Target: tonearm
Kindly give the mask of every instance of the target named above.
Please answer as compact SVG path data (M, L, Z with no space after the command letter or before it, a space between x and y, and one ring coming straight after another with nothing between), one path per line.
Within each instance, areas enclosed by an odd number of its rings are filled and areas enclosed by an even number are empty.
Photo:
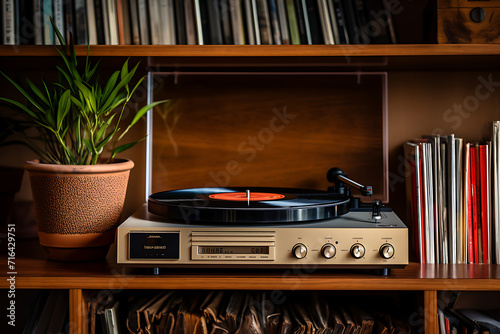
M359 199L355 198L350 195L350 188L345 186L347 185L356 189L360 191L363 196L371 196L373 194L373 190L371 186L365 186L347 178L347 173L344 173L339 167L334 167L329 170L327 174L327 178L329 182L333 183L334 186L328 188L328 192L342 194L351 198L351 207L355 208L359 207ZM381 203L378 199L372 202L372 218L376 220L381 219Z

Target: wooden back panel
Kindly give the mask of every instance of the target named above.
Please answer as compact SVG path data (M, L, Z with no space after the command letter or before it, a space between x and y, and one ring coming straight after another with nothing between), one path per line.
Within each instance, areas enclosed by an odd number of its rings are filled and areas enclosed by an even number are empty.
M153 113L153 131L152 192L184 188L211 186L247 186L294 187L326 190L329 184L326 179L326 173L332 167L340 167L352 178L360 183L373 186L377 198L386 201L387 175L384 150L385 74L238 74L186 74L162 73L153 75L154 89L153 100L170 99L169 103L155 109Z
M487 1L455 0L438 0L437 5L438 8L437 13L437 31L438 43L447 44L464 44L473 43L477 44L500 43L500 0ZM477 17L482 15L482 20ZM475 18L473 20L472 14ZM482 12L482 14L477 13Z
M499 7L500 5L500 0L437 0L437 7L440 8L454 8L461 7L465 8L484 7Z

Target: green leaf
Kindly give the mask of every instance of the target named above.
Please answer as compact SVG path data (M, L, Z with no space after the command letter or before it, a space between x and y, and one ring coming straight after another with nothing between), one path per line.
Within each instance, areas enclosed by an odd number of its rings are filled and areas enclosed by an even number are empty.
M133 94L143 81L145 78L146 77L141 77L136 84L132 90L130 94L131 95Z
M72 151L68 149L67 152L68 156L69 154L70 161L71 163L69 164L77 164L77 159L73 152Z
M60 98L57 110L57 127L58 131L61 129L64 118L65 118L69 111L71 106L70 94L70 90L66 90Z
M0 97L0 101L2 101L10 103L19 108L27 114L36 121L38 122L39 118L39 117L28 108L25 105L13 100L6 98Z
M50 110L50 111L46 113L46 119L48 127L53 131L55 131L57 128L56 120L54 118L51 111L53 110Z
M121 70L120 77L121 75L121 80L123 80L128 73L128 58L124 63Z
M52 105L52 101L51 99L49 90L44 80L42 80L42 83L45 89L49 103L47 104L51 107L53 107Z
M81 81L81 79L78 72L77 73L76 68L78 64L78 62L75 51L74 44L73 40L71 40L69 46L71 60L71 64L72 64L75 71L74 73L75 75L76 73L75 78L79 78L79 81Z
M101 141L96 148L97 152L101 152L106 144L110 141L116 132L114 131L112 132L106 136L106 138Z
M134 74L132 71L125 76L125 78L118 83L110 94L109 97L106 98L106 102L102 105L102 109L108 109L110 105L111 105L115 98L119 93L122 88L131 80Z
M95 138L98 140L102 137L104 136L106 129L110 126L113 119L116 115L117 114L114 114L102 125L96 133Z
M114 102L105 110L104 109L100 112L106 112L105 115L109 114L109 112L113 110L121 104L125 102L126 100L126 98L118 98L120 97L116 98Z
M60 55L62 59L65 64L68 71L68 74L73 75L73 66L71 65L69 60L67 56L58 48L56 48L56 50ZM69 82L71 82L70 80Z
M66 46L66 42L65 40L58 29L56 24L53 19L52 16L49 16L51 24L52 24L54 32L59 41L62 46Z
M85 79L89 71L90 65L89 52L90 54L90 44L88 44L87 47L87 51L85 59L85 66L84 71ZM85 81L87 81L86 79Z
M149 110L159 105L160 104L167 102L169 100L161 100L148 105L142 107L135 115L133 119L129 125L129 128L136 124Z
M70 97L72 101L78 109L83 109L83 105L80 100L79 100L75 97L72 95Z
M139 140L131 143L125 144L115 148L112 153L111 158L114 158L116 155L117 154L129 149L134 146L139 142L145 139L146 138L143 138Z
M75 132L74 130L75 136L75 141L77 145L77 151L79 148L79 146L81 142L81 128L80 130L81 125L80 118L78 117L75 124Z
M85 84L79 82L75 82L75 84L78 88L82 94L91 112L95 112L97 108L96 107L95 95L89 89Z
M119 75L120 75L120 72L119 71L115 71L108 80L104 88L104 90L102 96L105 99L107 99L110 94L115 86Z
M22 95L26 97L31 104L37 109L43 112L45 111L31 96L30 94L29 94L20 86L9 77L7 75L0 71L0 72L4 77L8 79L8 80Z
M69 59L59 48L56 48L56 50L60 55L68 70L70 75L75 79L78 81L82 81L80 75L77 70L77 59L74 50L74 46L71 41L69 48L71 55L71 62Z
M58 88L63 89L61 90L66 90L66 86L65 88L62 84L58 83L54 83L53 85Z
M95 153L95 151L92 145L88 139L84 138L82 138L82 141L89 151L93 154Z
M73 88L73 81L70 76L65 70L58 66L56 66L57 70L64 76L70 87L71 88Z
M140 63L138 62L132 69L128 74L132 74L131 76L132 78L135 74L137 70Z
M26 81L30 87L31 89L41 101L48 105L49 103L49 101L47 99L36 85L34 84L27 78Z
M88 82L90 81L95 73L99 67L100 63L100 59L94 66L92 69L86 72L85 81Z

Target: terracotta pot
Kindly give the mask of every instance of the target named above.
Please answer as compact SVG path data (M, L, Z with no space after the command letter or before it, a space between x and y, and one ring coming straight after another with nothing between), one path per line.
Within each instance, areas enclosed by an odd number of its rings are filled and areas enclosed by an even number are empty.
M61 165L41 163L37 160L27 162L24 167L29 173L39 234L40 243L48 252L50 259L62 261L87 261L105 258L110 245L114 242L116 228L119 222L125 198L130 170L135 165L131 160L117 159L113 163L94 165Z

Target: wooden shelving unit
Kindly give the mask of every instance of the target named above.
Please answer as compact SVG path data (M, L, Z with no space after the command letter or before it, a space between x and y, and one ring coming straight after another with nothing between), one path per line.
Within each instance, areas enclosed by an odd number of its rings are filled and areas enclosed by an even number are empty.
M390 277L380 277L357 272L353 273L323 271L305 275L286 275L278 271L237 272L191 271L174 271L155 276L147 275L116 265L112 254L107 262L93 263L60 263L24 256L16 259L17 278L16 289L69 289L71 333L87 333L86 296L88 290L97 289L193 289L280 290L395 291L413 291L422 295L425 325L425 333L438 333L437 315L438 295L439 291L500 291L500 265L420 265L412 262L406 269L394 270ZM91 46L89 52L90 56L103 57L103 63L119 58L131 57L144 60L144 71L147 66L167 67L171 69L192 67L208 71L214 68L230 69L234 67L249 69L260 67L277 69L322 71L338 68L352 71L373 69L387 71L391 81L391 72L405 71L416 72L423 68L429 71L446 69L455 72L467 71L500 70L500 44L460 45L412 44L414 45L281 46ZM0 70L7 68L32 68L38 66L37 60L54 62L58 55L53 46L0 46ZM87 46L77 46L77 55L82 56L87 54ZM0 281L0 289L10 288L3 275ZM7 263L5 256L0 261Z

